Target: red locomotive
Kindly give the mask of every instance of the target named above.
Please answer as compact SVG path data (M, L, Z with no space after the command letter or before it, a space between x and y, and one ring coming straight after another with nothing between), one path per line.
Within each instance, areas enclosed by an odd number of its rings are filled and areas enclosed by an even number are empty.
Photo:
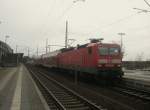
M97 42L94 39L92 42L87 44L78 46L74 48L67 48L61 49L56 51L41 55L41 57L36 60L36 64L37 63L44 66L52 68L58 68L73 71L78 71L81 73L86 74L90 74L96 76L107 78L120 77L123 75L122 66L122 54L120 46L118 44L114 44Z

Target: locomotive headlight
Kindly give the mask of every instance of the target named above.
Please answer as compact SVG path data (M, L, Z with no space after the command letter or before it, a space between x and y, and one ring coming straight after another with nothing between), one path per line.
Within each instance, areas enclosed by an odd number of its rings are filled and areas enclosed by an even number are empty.
M117 65L117 67L121 67L121 65Z
M121 63L121 60L119 59L112 59L112 63L115 63L113 64L117 63Z
M106 64L107 63L107 59L99 59L98 63L101 64Z

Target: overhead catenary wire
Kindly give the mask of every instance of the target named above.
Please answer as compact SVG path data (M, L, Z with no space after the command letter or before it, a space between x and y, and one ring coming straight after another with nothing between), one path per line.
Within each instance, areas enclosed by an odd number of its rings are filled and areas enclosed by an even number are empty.
M132 14L117 20L113 22L102 27L100 30L104 30L104 28L107 28L112 26L121 22L129 19L143 12L138 12L133 14ZM92 33L80 33L74 32L70 32L70 35L83 35L81 36L85 35L84 36L91 34L92 36ZM101 31L101 33L104 33L106 31ZM99 29L97 27L97 29L95 31Z
M71 10L72 7L73 9L74 4L75 4L80 1L83 2L85 2L85 0L73 0L68 6L62 13L56 20L57 23L57 19L58 20L62 19L67 12Z
M56 18L53 22L53 26L55 23L55 27L57 25L58 21L62 19L67 12L72 8L73 8L73 5L78 2L81 1L85 2L85 0L75 0L71 2L66 9L64 9L60 16ZM47 35L49 31L46 30L44 33L45 38L46 36ZM51 31L52 31L52 30L51 29Z
M117 20L109 24L103 26L100 30L103 30L103 29L111 26L119 23L123 21L131 18L141 13L145 12L147 11L141 11L130 15ZM148 5L150 6L150 4L145 0L144 0L147 4ZM97 31L99 28L99 27L93 30ZM104 31L101 32L103 33ZM75 33L70 33L73 34ZM149 12L148 10L147 12ZM85 34L85 33L84 32L84 34ZM88 32L88 34L89 34L89 33Z
M47 28L47 24L49 23L47 23L49 19L47 19L48 16L49 18L54 14L52 14L54 9L56 5L56 0L53 0L53 1L48 11L47 15L46 20L44 20L44 21L41 27L42 27L42 33L45 33L46 33L45 28L46 26ZM43 35L45 36L46 34Z
M143 12L136 12L136 13L126 16L115 21L111 23L105 25L101 27L99 27L93 30L95 30L95 31L99 30L103 31L104 28L110 27L121 22L129 19ZM101 28L101 29L100 30L100 28Z
M150 8L150 4L145 0L144 1Z
M131 18L136 15L142 12L138 12L138 13L133 14L122 18L115 21L109 24L104 25L102 28L100 27L102 29L97 28L97 30L103 30L108 27L110 27L121 22ZM71 9L73 5L71 4L67 7L69 8L64 9L63 13L56 19L57 24L58 22L57 21L63 18L66 13ZM76 34L77 33L70 33L72 34ZM79 35L81 34L79 33L77 34ZM89 33L88 32L88 34L89 34Z
M86 1L84 0L72 0L72 2L68 4L67 8L66 8L62 11L61 15L56 18L53 23L54 24L56 25L60 19L61 20L65 15L65 14L73 8L74 4L78 3L79 1L84 2Z
M67 8L63 9L63 10L60 16L59 16L53 21L53 25L57 26L55 25L57 25L59 20L61 20L61 18L63 18L66 13L73 7L74 3L72 1L71 4L68 5ZM49 31L48 30L47 28L44 33L43 33L45 37L46 37ZM63 0L62 4L64 2ZM56 1L55 4L56 6ZM44 29L43 26L42 28ZM55 1L57 0L53 0ZM53 5L53 7L54 7L54 6ZM51 15L52 17L52 14ZM51 29L51 31L52 31L52 30Z
M139 14L139 13L143 13L141 12L136 12L136 13L129 15L114 21L114 22L104 25L105 26L95 28L94 31L91 32L93 32L99 30L100 30L100 33L104 33L105 32L104 29L112 26L116 24L121 23L121 22L129 19ZM82 33L70 32L70 34L75 35L86 35L91 34L92 36L92 33Z
M100 31L101 34L104 33L105 31L104 31L104 28L107 28L119 23L121 23L123 21L127 20L143 12L136 12L137 13L132 14L117 20L102 27L101 29L98 29L98 28L97 29L94 29L96 32L97 30L102 30ZM85 33L82 32L82 33L81 32L70 32L70 35L78 35L79 36L80 35L80 36L87 36L88 35L90 36L91 35L92 36L93 34L88 32L89 33L85 32ZM103 31L102 31L103 30ZM93 31L92 31L93 32Z

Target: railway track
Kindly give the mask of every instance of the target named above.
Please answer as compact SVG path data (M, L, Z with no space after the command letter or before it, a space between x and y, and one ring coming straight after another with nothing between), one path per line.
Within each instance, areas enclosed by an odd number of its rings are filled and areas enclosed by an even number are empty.
M107 110L105 109L104 109L100 106L98 106L95 104L86 99L73 91L61 84L55 80L49 77L45 74L30 67L28 67L28 69L30 72L37 85L41 91L47 102L51 110Z
M131 88L135 88L139 90L140 89L141 90L148 91L150 94L150 86L148 82L146 81L142 81L142 78L141 80L133 79L123 78L121 82L123 84L126 86L127 86Z
M120 84L112 88L114 90L121 93L129 96L134 97L137 99L139 99L143 101L147 101L150 102L150 92L145 90L141 90L136 88L127 86L122 84Z

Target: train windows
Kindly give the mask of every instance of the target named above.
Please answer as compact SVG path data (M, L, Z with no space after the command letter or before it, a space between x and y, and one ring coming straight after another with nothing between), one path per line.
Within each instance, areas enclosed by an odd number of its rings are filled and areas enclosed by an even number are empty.
M92 54L92 47L88 47L88 53L91 54Z
M109 54L112 55L118 55L120 53L120 49L116 47L112 47L114 48L109 48Z
M99 50L99 54L102 55L108 55L108 48L106 47L100 47Z
M102 55L118 55L120 53L120 49L117 47L107 48L109 47L100 47L99 50L99 54Z

